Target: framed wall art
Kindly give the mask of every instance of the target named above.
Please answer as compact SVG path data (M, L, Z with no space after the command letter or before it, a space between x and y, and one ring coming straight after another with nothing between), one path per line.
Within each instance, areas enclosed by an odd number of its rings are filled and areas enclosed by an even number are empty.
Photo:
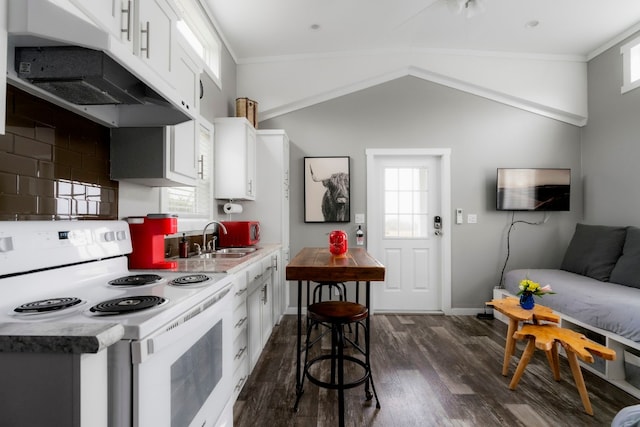
M304 208L305 222L350 222L350 157L304 157Z

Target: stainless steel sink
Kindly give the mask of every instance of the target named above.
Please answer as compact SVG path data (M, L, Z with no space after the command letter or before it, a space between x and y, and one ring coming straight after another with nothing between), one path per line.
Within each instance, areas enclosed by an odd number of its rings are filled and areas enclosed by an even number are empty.
M235 247L231 248L225 248L215 251L215 253L222 254L235 254L239 253L246 254L256 251L256 247Z
M232 253L226 253L210 252L208 253L196 254L191 256L190 258L203 259L228 258L241 258L247 255L247 254L242 252Z

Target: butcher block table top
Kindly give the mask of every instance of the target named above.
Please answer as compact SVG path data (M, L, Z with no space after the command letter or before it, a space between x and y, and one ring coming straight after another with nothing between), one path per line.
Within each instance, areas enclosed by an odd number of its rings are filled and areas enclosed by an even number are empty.
M286 280L308 280L318 282L374 281L384 281L385 273L385 267L362 248L349 249L345 255L335 256L330 253L328 248L314 248L308 247L302 249L290 262L286 268Z

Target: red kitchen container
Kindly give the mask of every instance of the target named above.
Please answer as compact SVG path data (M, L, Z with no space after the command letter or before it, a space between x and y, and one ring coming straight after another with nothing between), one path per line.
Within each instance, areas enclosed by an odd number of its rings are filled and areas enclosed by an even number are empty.
M346 232L341 230L333 230L329 235L329 250L334 256L338 256L343 255L347 252L348 248L348 237Z

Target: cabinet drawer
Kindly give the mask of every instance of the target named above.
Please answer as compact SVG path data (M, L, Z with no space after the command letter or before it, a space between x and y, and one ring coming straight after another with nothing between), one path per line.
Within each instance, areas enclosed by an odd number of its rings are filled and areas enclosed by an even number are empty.
M233 323L234 327L233 334L234 339L244 329L246 329L247 325L248 316L247 315L247 309L245 303L236 309L233 313Z
M253 282L260 279L262 276L265 270L265 268L262 262L256 262L248 268L248 277L247 279L249 283Z
M249 375L249 368L247 358L245 357L242 362L237 368L234 373L233 380L233 394L232 396L234 402L240 393L243 387L246 383Z
M239 367L242 362L246 359L248 347L247 346L247 333L241 333L234 339L233 352L233 361L234 371Z

